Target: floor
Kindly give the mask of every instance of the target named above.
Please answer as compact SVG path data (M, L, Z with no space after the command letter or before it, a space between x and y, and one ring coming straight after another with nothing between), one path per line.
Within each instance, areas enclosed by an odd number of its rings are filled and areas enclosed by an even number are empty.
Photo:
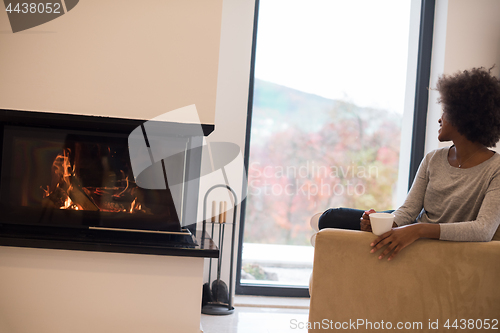
M307 333L307 329L303 328L308 320L308 315L309 299L305 298L289 298L246 296L235 296L235 310L233 314L221 316L206 315L202 314L201 317L202 333L286 333L290 332L301 333Z

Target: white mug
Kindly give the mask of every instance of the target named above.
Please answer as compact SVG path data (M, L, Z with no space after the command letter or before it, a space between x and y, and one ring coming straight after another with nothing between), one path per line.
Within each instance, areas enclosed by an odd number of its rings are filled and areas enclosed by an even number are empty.
M375 235L379 236L392 229L392 226L394 221L395 215L391 213L371 213L369 215L372 231Z

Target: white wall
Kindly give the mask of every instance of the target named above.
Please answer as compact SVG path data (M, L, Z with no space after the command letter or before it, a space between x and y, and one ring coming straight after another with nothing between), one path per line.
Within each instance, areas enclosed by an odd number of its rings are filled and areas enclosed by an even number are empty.
M446 48L447 25L448 11L448 0L437 0L436 4L434 25L432 51L430 87L434 87L440 75L442 75L444 71ZM437 139L437 132L439 128L437 120L441 117L441 106L437 102L439 95L436 90L430 89L429 94L428 110L427 119L426 130L425 151L426 153L434 149L438 148L439 142Z
M434 43L433 48L433 66L430 86L435 87L439 74L452 74L462 70L474 67L482 67L489 68L496 65L492 73L498 77L500 70L500 21L498 16L500 12L500 0L437 0L437 5ZM438 95L436 91L430 91L429 106L427 122L426 152L436 148L450 145L451 143L439 143L437 139L437 131L439 127L437 121L441 114L441 106L436 103Z
M208 142L231 142L237 144L244 154L247 119L247 112L250 72L253 27L255 0L224 0L223 4L222 25L218 79L215 124L216 131L208 137ZM222 278L225 282L229 282L229 265L230 261L229 246L231 239L230 228L226 228L227 232L224 241L223 271ZM235 255L234 262L236 267L240 214L240 207L238 207L236 234ZM215 195L214 200L231 200L220 192ZM241 188L236 190L237 195L242 198ZM233 279L236 280L236 268L233 267ZM208 267L206 263L205 280L208 274ZM233 216L232 212L228 212L228 218Z
M420 22L421 0L411 0L410 16L409 43L407 65L407 70L405 96L404 109L402 121L401 134L400 153L398 171L398 178L396 190L396 195L393 201L394 207L398 207L402 205L407 196L409 179L409 171L411 156L411 151L407 148L411 146L415 98L418 51L418 43L420 28Z
M175 332L198 333L200 326L200 311L203 258L197 258L58 250L8 247L0 247L0 333L115 333L135 333L139 332L156 333Z
M114 0L84 0L69 12L54 20L34 28L12 34L6 11L0 10L0 108L122 117L127 118L149 119L169 111L195 103L202 123L214 123L222 7L222 0L155 0L144 3Z

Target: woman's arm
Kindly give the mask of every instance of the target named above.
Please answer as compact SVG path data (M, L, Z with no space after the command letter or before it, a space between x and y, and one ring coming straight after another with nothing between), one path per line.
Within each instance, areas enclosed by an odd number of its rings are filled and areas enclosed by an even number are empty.
M381 259L393 251L387 260L391 260L404 248L420 238L428 238L457 241L490 241L495 233L500 223L500 174L490 180L488 188L482 201L480 209L476 219L472 221L448 223L418 223L395 228L379 237L371 244L373 253L382 247L387 246L378 258Z
M500 175L497 180L493 179L481 205L481 208L475 221L436 224L432 223L418 223L395 228L380 236L371 244L372 248L371 253L373 253L385 246L387 246L378 258L381 259L391 253L387 260L392 260L400 251L415 241L421 238L426 238L457 241L490 241L497 229L500 223Z
M473 241L480 242L491 241L491 240L499 226L500 222L500 174L491 180L482 202L477 216L475 220L469 221L450 223L440 223L441 230L440 239L442 240L459 241Z
M388 259L390 261L403 249L415 241L421 238L425 238L440 239L440 224L424 223L417 223L415 224L407 225L393 229L378 237L375 241L371 243L372 248L371 253L375 252L379 249L387 245L386 249L379 255L378 259L382 259L392 251L392 253Z
M410 190L403 205L394 212L395 218L395 223L399 226L407 225L414 223L416 219L422 210L425 194L429 180L428 177L428 170L429 162L432 152L425 156L420 165Z

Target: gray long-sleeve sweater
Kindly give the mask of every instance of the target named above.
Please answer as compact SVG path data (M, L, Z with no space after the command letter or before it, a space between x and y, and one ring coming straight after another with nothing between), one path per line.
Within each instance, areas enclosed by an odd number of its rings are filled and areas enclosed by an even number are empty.
M440 223L440 240L463 241L490 241L495 233L500 223L500 155L496 154L486 161L474 167L464 169L453 167L448 163L448 147L435 150L427 154L421 163L413 184L403 206L394 212L396 225L400 226L416 222L431 223Z

